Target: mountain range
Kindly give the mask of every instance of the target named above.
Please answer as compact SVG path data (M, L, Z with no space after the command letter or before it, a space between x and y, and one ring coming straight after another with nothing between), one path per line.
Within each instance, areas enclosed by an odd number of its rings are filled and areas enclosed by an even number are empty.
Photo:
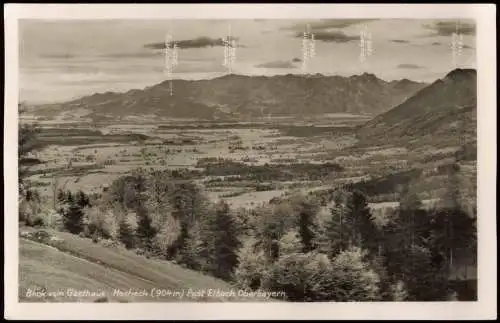
M67 102L54 104L48 104L35 107L37 115L51 117L72 111L81 111L80 115L97 120L101 118L121 119L125 117L146 115L160 117L212 119L221 116L245 117L274 116L313 115L328 113L379 114L387 111L403 102L429 84L416 82L406 79L389 82L378 78L372 74L365 73L348 77L336 76L325 76L320 74L308 75L247 76L231 74L208 80L177 80L167 81L139 90L132 90L122 93L110 92L98 93Z

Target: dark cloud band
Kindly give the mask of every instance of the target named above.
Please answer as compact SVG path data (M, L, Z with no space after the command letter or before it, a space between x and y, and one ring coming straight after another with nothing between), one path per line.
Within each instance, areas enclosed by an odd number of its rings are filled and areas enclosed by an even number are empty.
M395 43L399 43L406 44L411 42L407 40L398 39L394 39L389 41Z
M289 27L281 28L284 30L303 31L309 27L311 31L322 31L330 29L341 29L346 28L350 26L367 22L377 20L379 19L323 19L319 21L305 21L298 23L296 23Z
M347 43L345 42L355 41L359 40L359 36L350 36L340 31L320 31L312 33L314 34L314 39L319 41L328 42ZM295 33L295 37L299 38L303 38L303 33L299 32Z
M175 43L179 49L198 48L212 47L221 46L225 46L223 39L219 38L216 39L208 37L200 37L195 39L183 40L175 41ZM143 46L150 49L165 49L165 42L158 42L156 43L151 43ZM238 37L229 37L230 40L238 40ZM241 45L237 45L237 47L242 47Z
M428 36L450 36L454 33L459 33L465 35L475 35L476 29L475 23L468 22L464 21L452 20L440 20L442 21L437 21L432 24L427 24L423 27L432 31L432 33Z

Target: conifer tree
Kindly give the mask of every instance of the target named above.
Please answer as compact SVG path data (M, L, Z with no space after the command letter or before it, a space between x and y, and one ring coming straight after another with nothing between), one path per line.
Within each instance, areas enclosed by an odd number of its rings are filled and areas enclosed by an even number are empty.
M271 260L276 260L279 252L278 242L283 235L287 226L286 220L292 217L293 211L290 207L280 205L276 205L257 208L258 217L255 219L257 228L257 236L258 242L267 258Z
M74 202L74 198L70 190L67 190L66 197L66 203L71 204Z
M177 257L177 261L185 265L189 268L194 270L207 271L210 267L208 263L209 259L210 259L208 251L209 251L207 241L203 241L201 231L202 224L198 222L189 230L184 244L179 251Z
M79 190L75 195L74 199L77 204L79 205L79 207L83 209L84 208L90 206L89 199L89 198L83 191Z
M84 227L84 214L82 210L79 205L73 202L69 204L69 207L64 211L62 219L64 228L69 232L73 234L78 234L83 231Z
M237 253L240 243L238 238L237 225L233 217L229 207L225 202L222 201L215 205L214 211L204 215L201 219L195 231L195 235L189 239L189 243L195 250L196 261L202 271L206 271L217 277L228 280L232 277L232 273L238 262L238 257Z
M138 240L139 244L144 250L149 252L153 250L153 239L157 233L155 229L152 224L152 220L143 207L139 207L137 214L138 220L137 218L137 223L136 236Z
M216 276L227 279L231 276L233 270L238 262L237 251L240 245L238 238L237 227L229 208L228 203L223 202L216 206L215 221L213 224L213 233L216 239L214 240L215 246L215 256L217 265Z
M378 231L372 219L372 216L365 197L363 193L358 190L353 190L348 196L345 208L346 208L345 217L345 229L349 235L348 245L351 247L363 248L371 252L377 251L378 241Z
M311 251L316 248L315 241L317 229L316 217L317 207L310 199L308 199L300 203L300 209L298 217L298 230L303 246L303 252L306 253Z
M57 195L57 199L58 203L64 203L66 199L66 196L63 190L61 189L59 189Z
M331 208L331 216L326 223L325 234L325 251L329 257L333 257L340 252L346 249L348 246L349 237L348 236L348 230L346 226L345 214L345 207L342 205L337 205Z

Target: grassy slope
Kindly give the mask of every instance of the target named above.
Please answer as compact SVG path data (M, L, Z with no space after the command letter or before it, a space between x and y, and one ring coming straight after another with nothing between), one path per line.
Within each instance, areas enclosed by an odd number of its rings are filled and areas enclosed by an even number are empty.
M220 289L226 291L233 289L237 292L236 288L225 282L196 272L165 261L148 259L126 250L105 247L98 244L94 244L91 240L65 233L46 230L53 235L65 240L56 248L36 242L20 238L20 277L19 296L21 301L57 301L61 302L76 301L94 301L97 297L76 298L60 297L49 297L42 299L25 297L27 289L44 288L48 291L65 290L69 288L92 291L105 290L110 301L146 302L163 301L190 301L185 294L183 298L168 296L156 298L152 297L125 298L113 297L112 292L115 288L125 291L130 289L137 290L145 289L149 293L152 288L180 291L210 289ZM221 298L209 297L204 301L261 301L254 298Z

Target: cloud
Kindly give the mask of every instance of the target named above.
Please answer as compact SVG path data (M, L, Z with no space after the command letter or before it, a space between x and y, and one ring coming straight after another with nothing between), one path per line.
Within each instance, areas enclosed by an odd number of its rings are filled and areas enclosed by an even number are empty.
M421 69L425 67L419 65L413 64L400 64L396 67L402 69Z
M325 42L333 42L342 43L359 40L359 36L349 36L344 33L341 31L321 31L317 32L314 32L314 39L317 40ZM299 38L303 38L303 33L299 32L295 34L295 37Z
M292 62L302 62L302 59L296 57L292 59Z
M282 28L283 30L304 31L309 27L311 31L320 31L330 29L341 29L346 28L350 26L358 24L375 20L379 19L323 19L318 21L305 21L298 23L296 23L290 27L286 27Z
M397 43L409 43L411 42L407 40L397 39L394 39L390 40L390 42Z
M464 35L475 35L476 32L475 23L468 23L463 21L453 20L440 20L442 21L437 21L432 24L425 24L423 27L432 31L432 32L429 36L450 36L454 33L457 32Z
M461 47L463 47L463 49L474 49L476 48L465 44ZM433 46L439 46L443 45L443 43L439 42L434 42L430 44Z
M288 61L273 61L271 62L264 63L257 65L255 65L255 67L260 68L266 68L283 69L287 69L296 68L296 67L292 62Z
M179 49L198 48L212 47L219 46L224 46L224 42L221 38L200 37L193 39L175 41ZM165 49L165 42L158 42L156 43L151 43L143 45L145 48L156 49ZM230 37L231 40L238 40L238 37ZM241 45L237 45L237 47L245 47Z

